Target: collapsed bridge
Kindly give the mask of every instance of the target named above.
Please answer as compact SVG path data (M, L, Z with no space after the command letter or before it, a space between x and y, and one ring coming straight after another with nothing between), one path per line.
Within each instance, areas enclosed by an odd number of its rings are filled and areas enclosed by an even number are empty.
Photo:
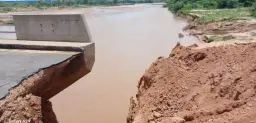
M12 15L15 27L16 37L18 39L0 39L0 63L1 67L0 72L0 122L8 120L3 118L7 109L3 109L4 106L20 97L24 97L29 94L39 97L42 100L46 101L66 88L91 71L95 60L95 45L92 39L83 14L75 13L56 13L58 14L44 13L40 14L36 13L24 13Z

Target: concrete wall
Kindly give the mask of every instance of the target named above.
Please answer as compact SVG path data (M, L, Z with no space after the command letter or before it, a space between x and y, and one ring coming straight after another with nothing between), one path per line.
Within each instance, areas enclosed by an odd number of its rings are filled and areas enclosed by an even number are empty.
M13 19L14 21L17 38L19 40L50 41L59 41L80 42L91 42L91 36L86 22L83 14L41 14L35 13L37 14L25 14L13 15Z

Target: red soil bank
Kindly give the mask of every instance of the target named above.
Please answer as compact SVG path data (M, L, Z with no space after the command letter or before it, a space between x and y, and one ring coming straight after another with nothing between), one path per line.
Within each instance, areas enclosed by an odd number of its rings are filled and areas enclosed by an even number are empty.
M138 84L138 92L136 96L137 100L131 99L130 112L127 118L127 123L183 123L187 122L192 123L256 123L256 43L251 43L249 44L241 44L207 48L203 49L198 49L190 47L183 47L178 44L173 50L169 58L160 58L154 62L141 78Z

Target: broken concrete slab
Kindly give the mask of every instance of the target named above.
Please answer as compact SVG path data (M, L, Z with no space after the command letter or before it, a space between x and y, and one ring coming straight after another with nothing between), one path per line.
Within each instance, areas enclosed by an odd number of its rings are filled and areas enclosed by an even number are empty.
M27 52L16 50L17 51L7 50L0 50L0 58L1 56L0 62L1 66L0 75L0 98L4 97L8 94L10 89L18 85L19 85L20 82L41 69L46 68L53 65L61 62L64 61L70 57L74 55L78 54L78 52L64 53L59 52L57 53L43 52L27 51Z
M17 40L8 40L4 39L0 40L0 57L1 55L0 63L4 66L0 71L0 99L8 97L14 97L20 95L33 93L31 94L41 97L45 100L49 99L66 88L91 71L95 60L95 45L91 38L90 33L83 14L75 13L68 13L64 14L56 13L55 14L21 13L22 14L13 15L15 26Z
M61 91L66 88L85 75L90 72L93 66L95 58L94 53L95 55L95 51L94 43L84 45L79 45L82 47L76 47L84 52L68 52L50 51L28 50L22 50L18 49L14 50L0 49L0 55L1 59L0 60L1 67L0 74L0 98L6 97L9 93L9 91L28 79L32 77L34 82L38 81L39 82L37 87L33 87L36 92L30 92L38 96L44 95L46 100L50 98ZM39 71L44 71L44 73L41 77L36 79L31 76L37 76ZM54 72L45 72L54 69L59 65L63 66L61 68L57 67L58 70L54 70ZM36 89L41 88L38 90Z

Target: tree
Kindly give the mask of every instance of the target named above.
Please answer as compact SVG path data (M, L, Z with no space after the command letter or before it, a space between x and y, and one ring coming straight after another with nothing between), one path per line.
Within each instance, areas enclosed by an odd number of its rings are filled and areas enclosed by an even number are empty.
M252 6L255 1L256 3L256 0L239 0L239 4L240 2L244 7L248 7Z
M254 17L256 17L256 3L255 1L252 5L251 11L251 15Z
M117 4L118 2L118 0L113 0L113 3Z
M239 6L239 4L238 0L219 0L218 3L219 1L218 6L218 8L235 8Z

